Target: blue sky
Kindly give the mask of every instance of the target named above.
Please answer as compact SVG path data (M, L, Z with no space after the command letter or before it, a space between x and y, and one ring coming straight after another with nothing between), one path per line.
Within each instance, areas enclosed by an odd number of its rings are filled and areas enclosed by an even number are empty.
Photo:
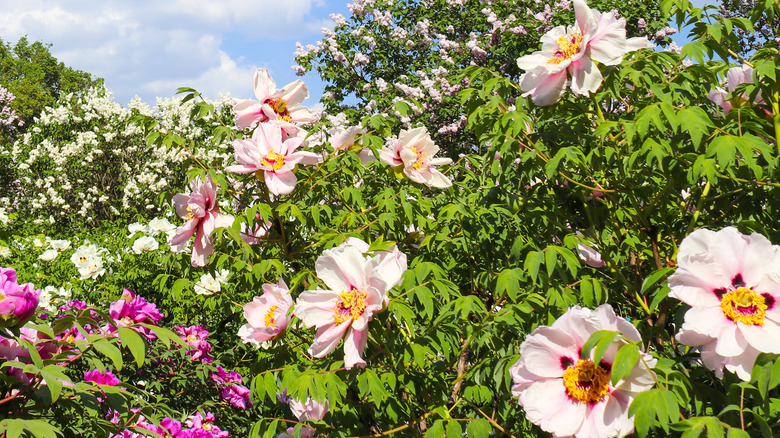
M312 44L322 38L321 28L335 26L329 14L338 12L348 17L347 0L23 0L0 0L0 39L13 42L26 35L29 40L50 43L53 55L67 65L102 77L118 103L127 104L136 94L152 106L158 97L172 97L177 87L194 87L211 99L228 92L234 97L252 98L252 75L257 67L269 68L279 87L300 78L289 68L294 62L295 43ZM316 105L324 87L315 72L302 78L310 88L309 106ZM675 38L681 46L686 38L678 34ZM713 0L693 0L699 6Z
M194 87L212 99L228 91L233 97L252 98L252 76L257 67L269 68L279 87L300 78L289 68L294 62L295 43L311 44L322 38L321 27L334 27L329 14L338 12L348 16L347 0L32 0L0 0L0 38L14 43L21 37L52 44L51 50L55 57L67 65L102 77L118 103L127 104L136 95L153 105L157 96L172 97L179 86ZM324 90L315 72L301 78L309 85L311 98L306 103L314 105Z

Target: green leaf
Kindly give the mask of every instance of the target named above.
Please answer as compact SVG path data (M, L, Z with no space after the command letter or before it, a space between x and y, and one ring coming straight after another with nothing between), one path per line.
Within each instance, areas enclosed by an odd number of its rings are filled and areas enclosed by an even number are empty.
M92 344L95 349L102 354L108 357L112 362L117 370L121 370L124 365L122 355L120 349L107 340L100 340Z
M620 335L621 332L605 330L600 330L593 333L582 348L580 356L582 360L590 356L591 351L596 346L593 359L594 363L599 363L604 354L610 346L615 338Z
M489 437L492 430L492 427L488 421L484 419L480 418L472 421L468 424L467 429L468 438L485 438Z
M632 369L636 366L640 356L639 345L635 344L629 344L621 347L616 354L612 368L611 376L612 384L616 385L618 381L630 375ZM637 366L644 366L644 364L640 364Z
M144 362L145 354L147 347L143 337L136 332L136 331L129 328L122 327L118 327L118 333L123 345L129 349L135 360L138 367L142 366Z

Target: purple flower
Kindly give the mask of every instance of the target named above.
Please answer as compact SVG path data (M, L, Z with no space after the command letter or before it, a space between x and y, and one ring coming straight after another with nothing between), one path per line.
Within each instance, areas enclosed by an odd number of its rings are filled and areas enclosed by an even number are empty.
M201 359L203 362L210 363L212 359L209 355L212 348L211 344L206 339L210 333L202 325L194 326L195 325L189 327L177 326L174 329L187 344L189 346L193 348L187 350L187 354L191 355L193 360Z
M165 316L157 310L156 304L146 302L142 297L136 296L131 290L125 289L120 299L111 303L109 310L109 314L120 326L129 327L138 332L145 335L149 339L155 339L156 336L149 328L133 325L139 323L155 325ZM108 327L108 331L114 331L114 327Z
M247 409L253 406L250 399L250 390L242 385L232 384L222 388L221 394L222 398L228 401L234 408L241 409Z
M215 418L212 413L206 413L204 417L199 411L196 414L188 418L185 423L189 429L183 430L178 435L179 438L229 438L229 432L223 431L213 424Z
M17 281L16 271L11 268L0 268L0 326L7 327L18 327L31 318L34 314L38 306L41 290L36 290L32 284L28 283L20 286Z
M84 373L84 381L90 382L94 382L95 384L111 386L116 386L122 382L109 371L101 372L97 369L94 370L89 372Z

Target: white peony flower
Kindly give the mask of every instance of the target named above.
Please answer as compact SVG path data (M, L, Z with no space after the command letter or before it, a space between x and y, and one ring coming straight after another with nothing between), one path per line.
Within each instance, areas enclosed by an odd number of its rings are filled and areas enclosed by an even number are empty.
M200 281L195 284L194 289L194 293L202 295L211 295L217 292L221 291L221 286L220 282L216 279L209 273L202 275Z
M58 251L54 249L51 249L47 250L38 257L40 260L47 261L51 261L55 259L58 255Z
M140 254L144 252L148 252L157 250L159 248L159 244L156 239L150 236L143 236L135 240L133 244L133 250L135 254Z

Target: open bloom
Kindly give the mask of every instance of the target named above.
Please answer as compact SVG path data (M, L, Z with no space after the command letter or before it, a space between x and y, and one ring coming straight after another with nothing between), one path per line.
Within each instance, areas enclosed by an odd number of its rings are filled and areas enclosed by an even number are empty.
M152 325L158 325L159 321L163 319L164 315L158 310L155 304L147 302L146 300L128 289L124 289L122 296L117 300L111 303L109 309L109 316L115 320L119 326L126 327L130 327L134 330L144 335L149 339L154 339L157 337L151 329L135 324L142 323ZM114 327L110 325L106 331L113 331Z
M746 65L742 65L730 68L727 73L726 84L726 89L719 87L715 87L708 95L709 99L721 107L726 115L735 106L741 106L748 102L749 98L745 93L728 100L729 95L733 93L738 85L748 83L753 83L753 68ZM759 91L753 103L760 104L765 103Z
M270 192L276 195L286 195L292 192L297 182L297 178L293 171L298 164L309 165L318 163L320 157L313 152L301 151L295 151L302 144L302 139L294 137L282 140L282 129L278 123L264 123L257 128L250 139L240 139L234 140L235 159L239 164L226 167L226 171L243 174L255 172L259 179L259 172L263 172L265 182Z
M186 343L191 348L187 349L187 354L190 355L192 360L196 360L200 359L203 362L209 363L213 360L209 355L212 348L211 344L207 340L209 333L202 325L194 325L189 327L177 326L173 329Z
M266 284L262 285L263 292L262 296L254 298L252 302L243 305L244 317L248 322L239 329L238 335L244 342L258 345L276 338L288 327L290 320L288 312L293 303L288 287L282 278L275 284Z
M32 284L28 283L20 285L17 281L16 271L11 268L0 268L0 326L5 327L19 326L31 318L34 314L38 306L41 290L36 290Z
M216 198L216 184L212 181L210 176L206 176L205 180L197 179L192 180L190 184L191 191L190 195L176 194L173 198L175 209L178 215L187 222L178 228L169 243L173 252L183 252L190 238L195 234L195 244L192 252L191 263L193 267L201 267L206 265L206 259L213 253L213 244L211 234L218 228L231 226L234 220L233 216L220 213Z
M517 62L519 67L527 72L520 77L520 85L526 96L531 96L536 105L550 105L559 100L565 90L568 74L571 74L571 89L574 94L587 96L598 89L603 78L594 61L609 65L619 64L626 53L643 48L653 48L652 44L644 37L627 39L625 30L626 22L624 18L616 19L614 12L603 13L589 8L584 0L573 0L576 22L574 26L558 26L549 31L541 38L542 50L519 58Z
M598 364L591 358L580 358L580 351L590 335L599 330L619 331L626 340L638 342L641 338L636 328L624 319L616 316L611 306L603 305L594 310L577 307L571 308L550 326L541 326L526 338L520 348L521 358L508 370L514 382L512 391L523 407L529 420L556 437L621 437L632 433L634 429L633 418L628 416L628 407L637 394L650 389L654 383L654 374L649 368L655 366L655 360L644 353L628 376L615 384L611 385L611 368L618 350L626 341L617 336Z
M434 158L435 154L439 151L439 147L434 143L424 126L409 130L402 130L397 138L392 138L380 152L380 160L395 168L403 167L403 173L413 181L433 187L442 188L450 187L453 183L433 166L449 164L453 161L448 158Z
M718 231L698 229L682 240L677 257L678 267L674 274L669 277L670 296L692 306L685 314L683 325L676 338L683 344L700 347L703 364L721 376L724 367L748 382L756 358L760 352L780 354L780 249L760 234L743 235L732 226Z
M282 123L286 134L293 136L297 135L298 129L293 123L307 124L316 122L319 114L300 105L309 95L307 87L301 80L297 80L278 90L275 83L267 69L257 68L254 77L254 92L257 100L245 99L233 99L233 111L236 116L236 126L240 129L250 128L256 124L268 121L278 121Z
M356 365L364 367L366 363L361 356L367 342L368 334L368 322L379 312L387 306L389 299L386 294L389 289L400 283L401 277L407 266L406 255L396 249L371 257L366 257L369 247L368 243L356 238L349 238L346 242L335 248L324 251L315 264L317 275L331 290L311 290L301 293L296 303L294 313L307 327L316 326L317 330L313 343L308 351L312 356L321 358L333 351L344 337L345 366L348 370Z

